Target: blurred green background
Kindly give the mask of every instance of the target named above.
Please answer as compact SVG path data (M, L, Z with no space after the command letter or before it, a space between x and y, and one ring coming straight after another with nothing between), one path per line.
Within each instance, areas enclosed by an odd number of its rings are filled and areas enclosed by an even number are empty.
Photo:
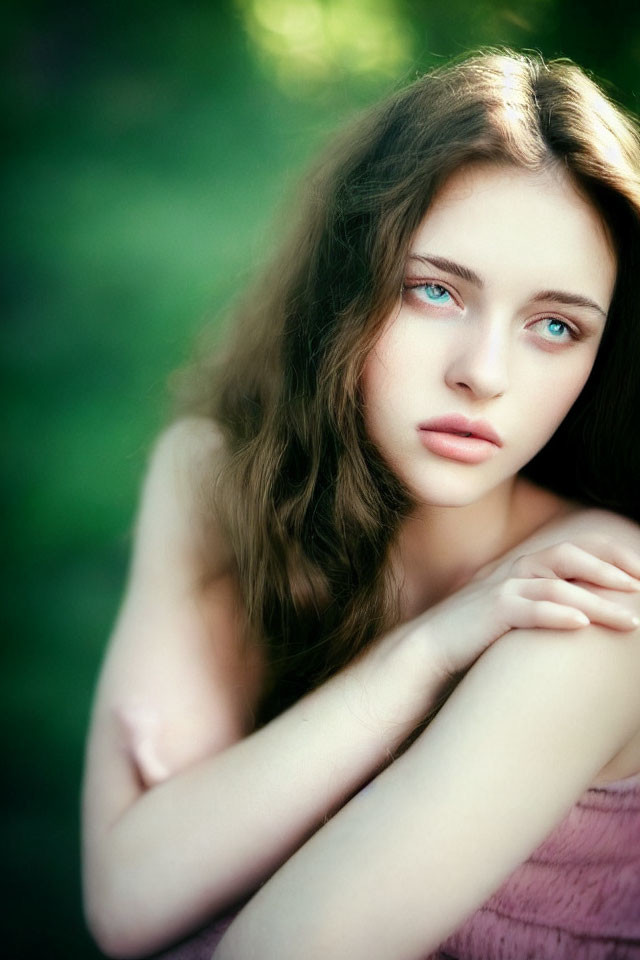
M640 6L637 2L572 4L551 0L448 0L447 4L399 0L237 0L129 3L5 3L2 9L5 224L4 288L7 305L1 343L5 449L2 484L10 557L5 576L6 654L3 676L6 782L2 822L9 897L2 953L8 957L99 957L83 927L79 892L78 800L84 740L94 682L124 584L135 504L150 442L168 415L167 376L186 359L194 339L252 274L271 240L269 227L309 156L347 116L442 59L481 44L506 44L572 58L602 78L613 97L637 111L640 70Z

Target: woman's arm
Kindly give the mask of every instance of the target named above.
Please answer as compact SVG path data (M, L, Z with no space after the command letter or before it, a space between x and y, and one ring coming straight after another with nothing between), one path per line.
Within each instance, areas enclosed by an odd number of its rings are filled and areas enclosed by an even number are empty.
M397 747L441 699L449 680L442 629L426 636L419 623L407 624L379 640L364 656L261 730L252 734L252 708L260 679L240 641L242 618L225 540L212 526L200 536L199 498L206 497L204 479L214 473L219 440L210 422L194 420L171 427L157 446L144 487L129 588L110 645L98 687L88 745L83 798L84 897L88 923L104 951L117 956L138 956L158 949L188 933L264 881L363 784L388 763ZM456 668L461 668L494 638L494 602L481 588L479 604L462 611L462 622L473 621L474 639L456 650ZM528 602L504 614L530 615L538 606ZM144 736L127 740L127 724ZM457 618L448 612L444 618L450 628ZM145 737L140 722L151 724Z
M394 751L435 701L448 679L435 654L422 650L419 657L399 641L407 627L384 638L362 658L258 732L251 733L255 681L247 678L248 659L240 653L241 617L222 539L209 530L208 583L200 588L204 563L200 544L188 533L193 525L191 490L186 490L189 509L183 508L185 489L194 473L193 451L204 458L208 443L215 454L211 426L191 421L166 433L155 450L142 497L129 589L110 644L97 691L88 745L83 796L83 872L85 908L90 928L104 951L115 956L138 956L155 951L191 931L263 881L366 781L389 761ZM140 728L141 719L150 724L147 739L127 742L127 724Z
M335 960L415 960L430 953L494 893L515 867L525 860L564 816L602 768L640 726L640 631L621 633L594 625L575 635L551 631L514 630L496 642L469 671L430 726L403 756L377 777L372 786L354 798L271 878L236 918L215 952L215 960L293 960L331 957ZM638 594L617 594L612 597L637 613L640 609Z
M426 710L436 698L443 679L434 660L429 672L426 659L412 663L399 646L373 670L370 661L354 664L260 730L204 759L138 796L115 822L98 833L89 826L85 841L86 904L93 932L103 949L114 956L137 956L152 952L192 930L266 879L365 781L386 764L416 723L418 698ZM98 770L89 770L87 791L110 788ZM407 702L392 712L404 688ZM87 818L92 819L88 800Z

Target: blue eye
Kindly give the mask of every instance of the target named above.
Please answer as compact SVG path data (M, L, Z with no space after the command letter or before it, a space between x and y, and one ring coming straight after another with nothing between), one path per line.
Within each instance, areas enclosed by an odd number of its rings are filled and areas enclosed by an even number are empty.
M425 305L441 308L454 306L457 302L454 297L445 286L434 281L427 281L421 278L406 278L403 285L403 294L413 305L419 309Z
M546 325L546 334L545 339L559 341L569 339L574 339L574 335L570 327L565 322L553 317L550 317L540 321Z
M451 301L451 296L445 288L438 284L434 283L424 285L423 289L424 289L426 299L431 302L438 303Z

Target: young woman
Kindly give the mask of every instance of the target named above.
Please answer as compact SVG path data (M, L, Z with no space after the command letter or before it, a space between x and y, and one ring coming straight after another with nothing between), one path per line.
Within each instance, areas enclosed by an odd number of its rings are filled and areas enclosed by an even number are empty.
M638 409L640 148L634 124L573 64L489 51L435 70L368 113L330 152L311 177L297 224L278 256L239 306L235 337L188 380L182 412L155 445L143 492L129 584L101 675L88 746L84 796L84 888L88 923L105 952L119 957L150 955L215 922L170 954L177 957L380 960L456 957L640 957L640 631L640 531L637 525L638 466L633 413Z

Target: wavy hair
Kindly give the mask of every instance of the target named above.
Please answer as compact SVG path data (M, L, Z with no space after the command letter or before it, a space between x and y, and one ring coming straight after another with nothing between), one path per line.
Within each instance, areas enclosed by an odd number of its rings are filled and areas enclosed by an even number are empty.
M237 308L232 333L223 347L191 364L179 379L177 415L198 413L214 419L224 434L227 457L213 487L215 507L235 553L239 581L251 632L266 645L272 673L258 722L265 722L364 650L371 640L398 621L398 589L391 575L390 557L399 525L413 507L409 493L382 460L364 433L358 385L364 361L400 295L408 247L438 188L454 170L477 159L537 170L556 163L563 167L606 223L618 257L617 281L605 331L593 371L578 400L550 442L523 471L540 484L586 503L604 505L638 519L638 454L633 429L639 398L640 319L636 286L640 277L640 140L634 118L610 100L587 74L570 61L494 49L472 54L435 69L365 113L333 142L305 183L293 223L275 257Z

